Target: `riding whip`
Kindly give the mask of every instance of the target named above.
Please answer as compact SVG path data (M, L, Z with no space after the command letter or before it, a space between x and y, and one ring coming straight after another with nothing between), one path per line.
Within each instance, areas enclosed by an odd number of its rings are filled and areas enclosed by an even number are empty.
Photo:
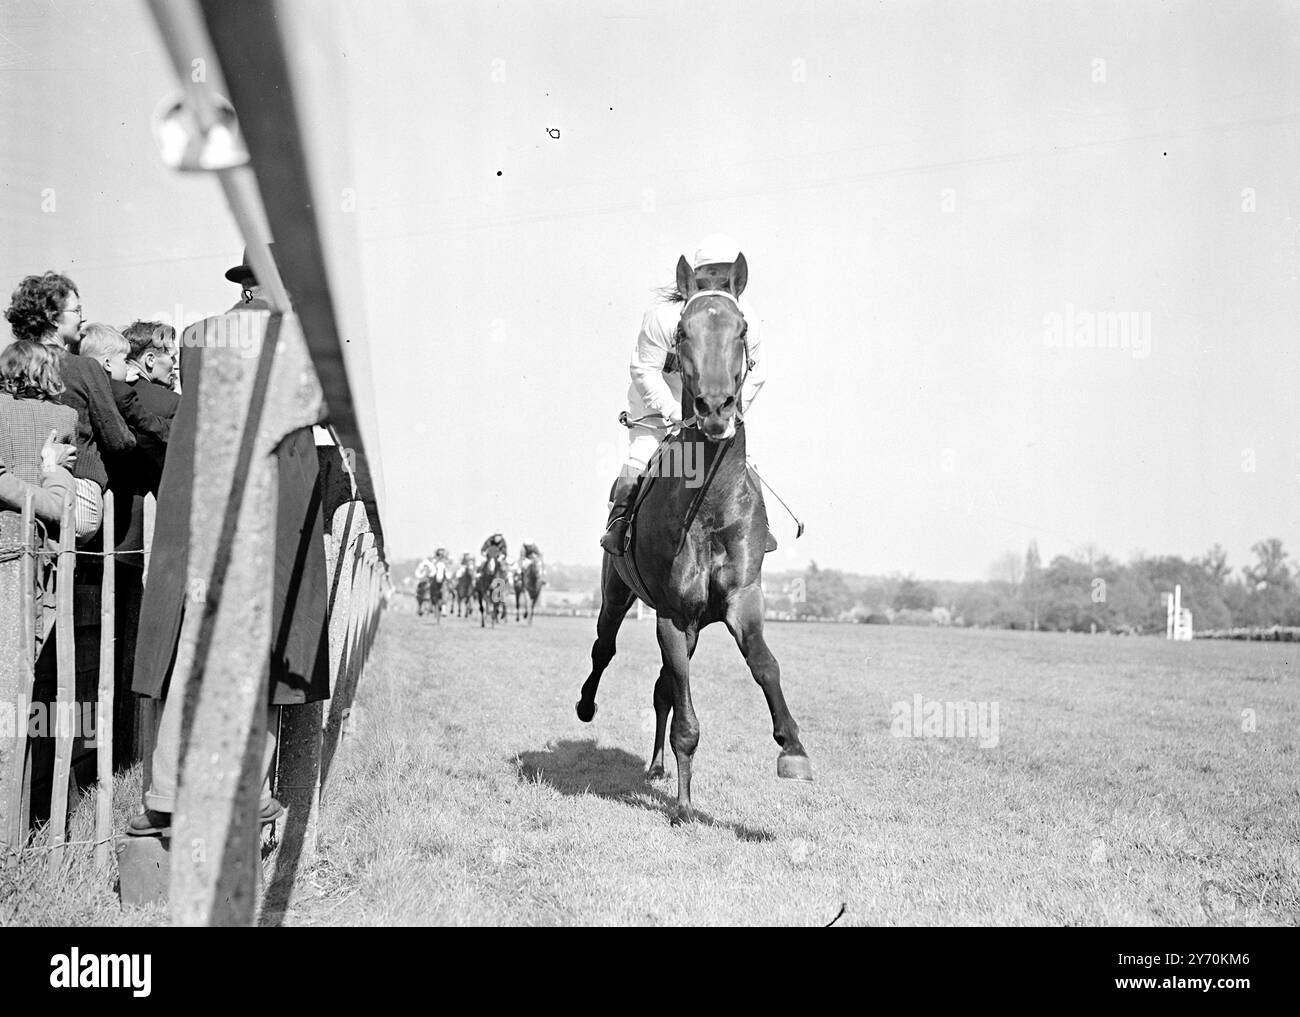
M797 528L796 539L802 536L805 528L804 523L798 519L786 504L780 497L761 476L751 462L749 468L759 480L762 485L772 494L797 524Z

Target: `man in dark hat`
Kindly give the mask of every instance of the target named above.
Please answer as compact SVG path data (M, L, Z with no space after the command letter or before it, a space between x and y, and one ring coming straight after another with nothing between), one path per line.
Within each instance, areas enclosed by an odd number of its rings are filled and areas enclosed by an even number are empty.
M249 249L245 248L241 263L228 269L225 273L225 278L241 287L242 302L231 308L232 311L239 310L270 309L262 295L249 255ZM266 247L274 258L274 242L267 242Z
M312 429L308 426L289 434L278 447L278 486L275 561L273 586L268 734L263 761L268 776L262 792L261 820L271 822L284 810L271 794L270 767L274 757L279 707L329 699L329 663L325 592L328 587L321 499L316 494L319 465ZM157 521L149 573L141 613L153 622L138 642L133 688L137 694L165 699L153 760L153 784L145 790L145 812L131 820L127 832L136 836L157 835L169 829L180 765L181 701L166 697L186 599L190 509L199 398L195 390L203 382L200 370L187 370L186 394L175 419L158 499ZM242 298L223 318L269 309L246 253L243 263L228 270L225 277L241 286ZM186 357L225 356L233 347L186 343ZM223 322L224 328L208 330L202 321L190 326L197 337L241 331L243 323Z

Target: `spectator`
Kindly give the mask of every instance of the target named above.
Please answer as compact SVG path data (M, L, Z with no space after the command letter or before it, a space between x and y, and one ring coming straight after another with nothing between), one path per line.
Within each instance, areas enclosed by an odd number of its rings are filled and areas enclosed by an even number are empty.
M119 566L115 588L116 610L115 669L121 693L114 703L130 704L130 714L115 723L118 730L134 729L138 721L152 721L152 709L136 714L136 705L145 702L129 694L134 681L134 668L145 577L145 496L158 496L165 459L137 451L113 457L109 462L110 485L115 495L116 559ZM123 330L123 337L129 345L128 364L139 376L129 384L143 407L168 423L169 430L182 398L170 388L175 376L175 330L167 324L136 321ZM115 766L133 763L137 746L122 738L114 742ZM161 450L165 458L165 443Z
M108 376L102 367L70 351L78 341L83 314L79 294L74 283L64 275L48 272L23 278L14 292L5 314L16 339L41 343L56 352L63 389L58 401L77 412L76 457L72 472L78 482L75 515L78 534L97 534L102 527L102 494L109 482L101 451L124 451L135 447L135 438L115 407ZM73 580L73 598L79 635L74 641L76 702L94 702L97 697L100 617L98 559L80 559ZM40 822L48 817L54 756L53 736L31 738L31 821ZM72 640L73 633L56 631L42 643L37 656L31 696L33 704L54 702L57 681L56 648L65 639ZM72 773L78 784L94 779L95 749L80 736L73 742ZM94 535L80 541L90 549L97 549Z
M170 695L170 682L187 599L190 524L200 391L203 381L203 364L209 359L244 355L241 349L224 344L207 347L188 338L245 329L247 321L236 316L249 313L265 315L269 308L246 256L243 263L227 272L227 278L241 286L242 300L223 316L194 324L186 339L186 396L180 401L159 495L159 512L142 612L151 624L141 629L136 656L133 692L164 700L152 762L152 783L144 793L144 811L129 822L127 833L136 836L158 835L169 829L178 782L181 756L183 702ZM260 820L270 823L284 811L272 794L271 782L280 707L329 699L328 633L325 625L327 577L321 500L318 491L319 459L310 426L287 435L277 449L277 509L272 604L267 735L261 763L266 777L261 794Z
M41 344L29 341L14 341L0 353L0 457L12 479L34 487L54 488L53 494L67 490L69 486L59 474L75 461L76 411L57 402L63 391L57 354ZM78 513L77 540L83 540L92 535L99 526L98 518ZM53 445L71 446L71 453L50 453ZM51 521L57 524L61 513L61 499ZM94 487L90 481L78 481L71 485L74 495L80 483ZM43 497L38 499L47 510L49 505ZM15 508L22 509L20 499Z
M108 476L100 450L123 452L135 448L135 438L116 408L109 380L103 368L67 349L79 341L79 331L83 316L79 295L72 281L59 273L25 277L15 290L5 314L16 339L38 342L58 351L60 374L64 389L58 400L77 411L78 423L76 434L77 454L73 473L79 482L76 510L78 532L99 530L102 507L102 493L108 486Z
M137 374L137 369L128 364L129 342L115 329L105 324L91 323L81 330L80 356L98 362L110 377L110 387L118 412L128 425L136 439L137 450L142 451L161 468L170 431L170 418L164 419L146 408L137 391L128 383Z
M174 348L175 329L163 323L136 321L124 330L123 335L129 344L128 365L135 369L137 377L129 383L144 408L169 424L175 416L181 398L172 388L176 377ZM152 471L142 462L141 467L147 475L143 478L145 489L156 496L161 478L161 462Z
M129 344L128 362L138 371L138 378L131 383L146 403L147 408L160 415L173 415L179 396L173 390L176 376L175 329L166 323L135 321L122 332ZM150 406L146 392L157 398L157 403ZM170 413L164 412L163 406L170 407Z

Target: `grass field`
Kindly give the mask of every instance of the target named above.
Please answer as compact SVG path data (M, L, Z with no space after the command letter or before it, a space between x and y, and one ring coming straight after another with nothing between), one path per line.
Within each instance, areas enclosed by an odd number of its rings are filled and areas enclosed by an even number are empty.
M674 829L675 764L669 752L667 780L644 781L653 728L651 689L660 664L651 620L626 622L591 725L580 724L572 708L587 672L593 620L539 617L531 628L392 616L386 617L322 821L322 855L300 878L284 924L829 924L1036 924L1107 925L1300 924L1300 675L1295 646L868 626L771 624L767 633L817 778L811 785L780 781L764 700L723 626L705 630L693 664L693 693L702 728L692 791L700 823ZM897 736L893 704L974 702L997 712L996 739ZM23 887L13 922L62 921L60 907L31 898L57 892L38 879ZM107 884L77 914L85 922L157 922L158 911L119 915Z

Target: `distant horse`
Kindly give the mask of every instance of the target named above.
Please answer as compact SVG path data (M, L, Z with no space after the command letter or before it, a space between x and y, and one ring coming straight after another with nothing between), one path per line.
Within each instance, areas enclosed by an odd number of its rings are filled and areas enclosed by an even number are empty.
M446 564L440 560L434 564L434 568L431 574L420 579L417 585L417 615L422 616L425 612L426 604L440 624L444 593L444 585L447 574Z
M512 571L512 582L515 604L515 618L516 622L520 621L521 601L523 605L523 615L527 616L526 588L523 569L519 568Z
M476 581L476 572L471 559L463 563L462 567L457 576L455 594L458 616L471 617L473 613Z
M479 568L475 586L475 592L479 606L481 627L485 627L489 612L493 628L499 620L506 621L507 615L505 591L509 582L507 568L500 557L489 557Z
M602 602L591 656L593 665L575 709L582 722L593 720L600 678L614 656L617 629L638 595L657 611L657 636L663 664L652 695L657 725L648 777L662 777L665 730L671 713L671 742L679 770L676 823L693 820L690 792L692 758L699 740L699 726L690 695L689 666L701 628L721 620L728 627L764 695L773 721L773 735L781 750L777 762L778 777L811 781L813 771L781 689L779 664L763 639L764 597L760 580L768 525L762 493L747 467L741 399L749 362L745 320L737 301L747 281L747 263L741 254L727 274L696 277L685 257L677 265L677 292L683 303L675 346L681 369L683 414L694 414L679 434L665 442L659 453L680 453L684 463L689 441L703 457L702 473L676 477L685 470L656 470L652 459L635 512L626 556L605 555L602 564Z
M522 569L516 574L515 583L516 607L516 621L519 617L519 605L521 598L527 598L524 602L524 612L530 625L533 621L536 605L546 581L544 577L544 568L539 558L529 557Z

